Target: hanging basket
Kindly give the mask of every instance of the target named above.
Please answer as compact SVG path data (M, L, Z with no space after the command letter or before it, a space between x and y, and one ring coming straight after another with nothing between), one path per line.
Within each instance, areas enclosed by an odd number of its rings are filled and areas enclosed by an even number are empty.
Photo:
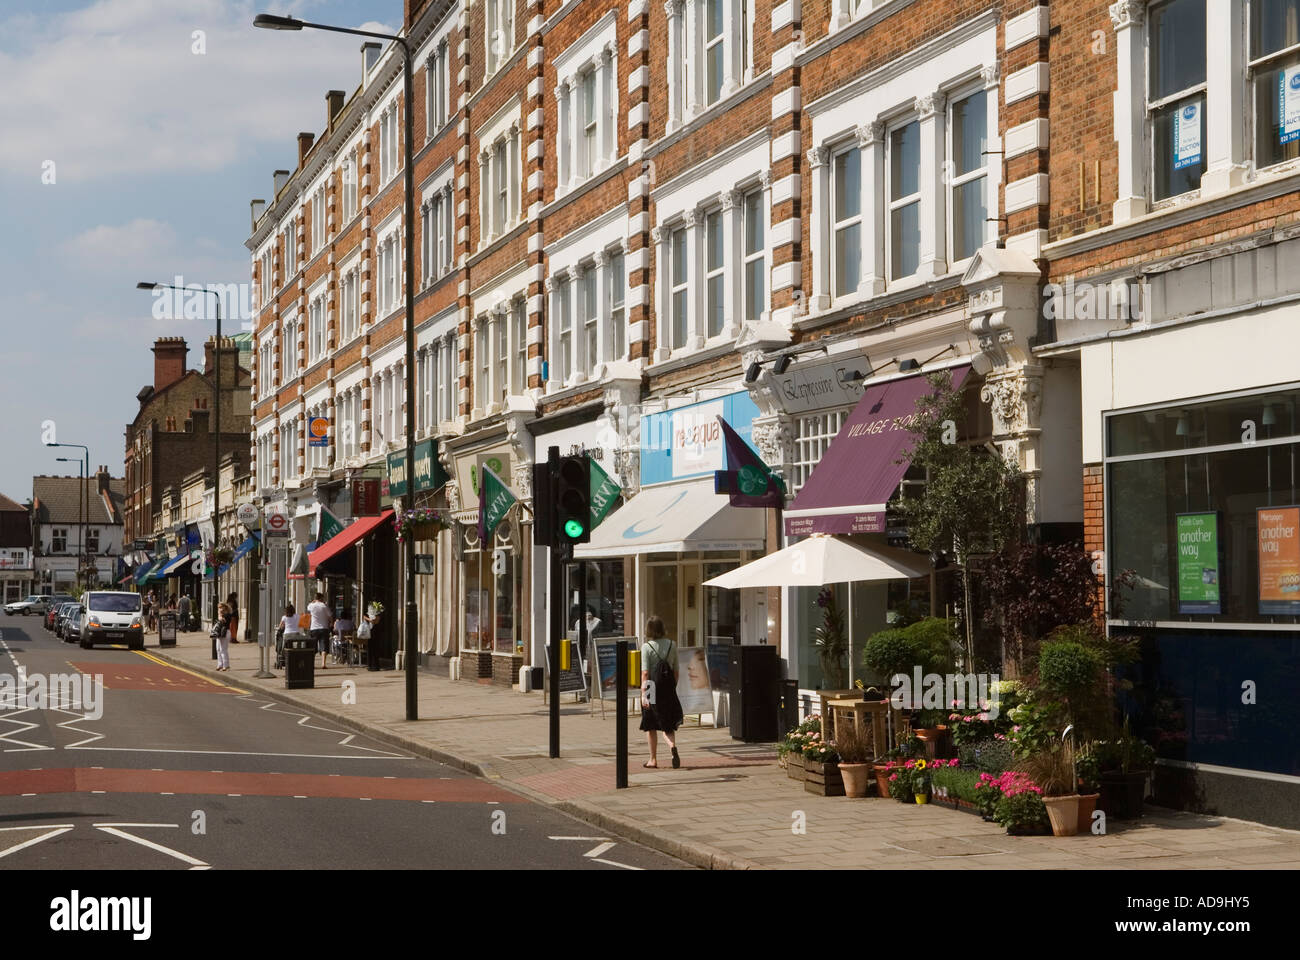
M435 539L441 531L448 529L451 525L448 519L441 513L429 508L416 508L395 516L393 523L398 541L405 541L408 537L418 541Z

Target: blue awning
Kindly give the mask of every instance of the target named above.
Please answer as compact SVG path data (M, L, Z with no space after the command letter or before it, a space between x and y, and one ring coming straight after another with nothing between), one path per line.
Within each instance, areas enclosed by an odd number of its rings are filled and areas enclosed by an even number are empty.
M233 565L241 560L255 549L259 542L257 536L250 536L243 541L235 550L231 561L220 568L218 575L223 576L228 572Z
M135 582L139 585L143 585L149 578L152 570L155 568L156 564L154 560L148 560L135 572Z
M179 574L184 565L191 559L188 553L182 553L170 559L159 569L153 574L153 579L162 579Z

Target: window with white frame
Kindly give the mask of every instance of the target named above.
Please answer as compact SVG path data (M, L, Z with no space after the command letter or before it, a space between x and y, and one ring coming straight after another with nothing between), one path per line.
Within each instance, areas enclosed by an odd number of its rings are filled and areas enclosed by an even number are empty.
M404 413L405 393L406 383L404 366L399 363L394 366L392 373L394 384L390 422L390 427L396 441L404 440L406 434Z
M457 377L456 335L450 332L438 345L437 351L440 373L437 418L439 422L450 421L455 418Z
M751 190L743 195L742 203L743 219L743 317L748 322L758 322L767 308L766 284L767 266L765 236L765 223L766 215L763 205L763 191Z
M284 248L284 262L283 280L287 283L296 274L298 265L297 260L298 247L297 238L296 222L292 217L283 230L282 240Z
M948 209L950 218L952 259L957 262L971 257L984 242L988 212L987 192L988 174L986 157L988 125L987 93L983 90L951 101L949 123Z
M395 99L381 115L380 122L379 149L379 184L386 184L396 175L399 163L398 154L399 141L398 126L398 105Z
M598 330L599 318L599 306L597 286L599 273L589 265L584 264L577 280L577 309L581 324L580 335L582 339L583 372L589 375L592 369L599 360Z
M571 297L571 281L567 275L562 275L554 280L554 292L556 304L557 340L558 349L552 378L563 384L568 382L573 373L574 344L573 339Z
M433 416L433 408L436 376L435 371L435 348L431 346L422 348L417 353L417 365L418 375L416 387L418 400L417 405L417 432L422 435L427 434L434 425Z
M677 1L668 3L668 125L671 129L694 118L698 113L712 106L753 78L753 5L747 0L704 0L700 2Z
M397 231L393 231L379 243L377 261L379 317L385 317L398 306L399 295L398 278L399 243Z
M685 346L689 333L689 282L690 274L688 258L687 232L685 227L680 227L671 231L669 241L671 278L670 283L671 307L671 349L677 349Z
M344 272L340 285L341 313L341 331L340 344L347 343L359 334L360 303L359 296L359 275L360 269L359 265Z
M707 212L704 217L705 261L705 316L706 336L710 338L720 335L725 321L725 289L726 279L723 226L723 213L715 208Z
M597 70L587 70L581 77L581 95L582 99L581 118L581 139L583 159L582 169L589 175L595 170L598 158L597 121L597 82L603 82L603 76L598 76Z
M1253 89L1255 162L1258 169L1300 157L1300 127L1293 118L1288 124L1284 115L1284 105L1291 104L1293 109L1300 92L1300 14L1300 0L1249 0L1249 58L1248 76Z
M514 47L513 14L513 0L486 0L486 27L485 34L486 56L485 60L486 70L489 75L501 68L508 59Z
M261 305L265 306L270 302L273 290L272 283L272 257L271 248L264 250L259 259L259 270L261 297Z
M322 290L310 303L309 307L308 350L308 363L313 364L324 358L326 352L327 342L325 299L325 294Z
M894 280L911 276L919 270L921 243L920 123L914 120L890 130L888 135L886 160L888 209L885 224L889 279Z
M832 441L839 432L851 408L799 417L795 420L794 459L792 464L793 478L793 493L797 493L823 458Z
M355 148L348 152L344 159L341 170L342 188L342 226L350 223L357 213L358 183L359 179L357 157L357 152Z
M1154 201L1159 201L1199 189L1202 175L1206 168L1206 89L1207 65L1206 0L1168 0L1148 10L1148 34L1147 119L1151 149L1150 158Z
M510 353L509 346L509 320L506 310L499 312L494 311L492 318L492 336L495 353L494 359L496 370L495 396L503 402L510 395L509 368Z
M280 476L283 483L298 476L296 457L297 449L297 428L296 421L291 419L282 425L280 429Z
M832 155L831 196L833 254L832 261L832 289L835 297L854 293L860 283L862 218L861 201L861 151L855 144Z
M607 299L608 333L606 356L602 358L606 361L624 360L626 352L626 312L625 308L626 286L625 258L622 250L618 249L609 255L605 264L605 286Z
M272 337L267 337L259 344L258 364L259 395L266 398L273 390L275 385L274 370L274 342Z
M448 84L449 72L447 39L440 40L426 63L426 115L427 121L426 138L430 140L447 121L448 111Z
M523 393L527 386L527 308L525 298L519 297L512 301L510 309L510 339L511 343L509 381L511 393L518 395Z
M431 195L421 207L422 261L422 274L425 286L447 273L451 268L453 246L451 233L452 229L452 191L449 183Z
M299 365L299 340L301 323L295 315L284 322L281 343L281 354L282 383L296 376Z
M312 255L317 254L323 247L326 241L326 193L323 185L312 194L311 201L312 245Z
M67 528L52 528L51 535L51 553L64 553L67 549L67 544L68 532Z
M519 219L520 170L519 151L519 128L516 122L486 147L480 156L480 242L485 244L513 227Z
M476 372L474 393L476 400L475 406L481 411L485 410L491 398L491 386L490 381L491 371L489 315L485 313L478 318L475 343L475 366Z
M595 54L575 68L573 73L563 78L556 92L559 99L559 120L556 131L559 184L562 189L576 184L603 170L617 151L617 84L615 80L614 45L612 41L601 46Z

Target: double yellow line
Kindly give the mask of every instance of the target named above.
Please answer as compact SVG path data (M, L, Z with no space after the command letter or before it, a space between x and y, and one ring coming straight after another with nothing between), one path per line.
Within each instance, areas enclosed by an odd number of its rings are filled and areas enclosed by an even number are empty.
M136 650L136 654L152 662L190 675L213 685L228 689L240 694L248 694L250 691L235 687L218 681L197 672L176 665L146 652Z

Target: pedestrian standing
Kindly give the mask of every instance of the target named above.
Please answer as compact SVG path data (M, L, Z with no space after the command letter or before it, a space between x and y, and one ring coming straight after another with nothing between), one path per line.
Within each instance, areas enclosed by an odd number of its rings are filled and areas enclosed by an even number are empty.
M678 665L677 649L672 639L666 637L662 619L653 615L646 622L646 641L642 647L642 718L639 729L647 732L650 760L642 765L647 768L657 768L657 733L662 733L671 750L673 768L680 768L680 758L674 736L683 719L683 711L676 692Z
M218 664L216 670L221 671L228 671L230 667L229 654L229 635L231 612L229 606L223 603L219 606L218 619L213 628L213 636L216 641Z
M313 603L309 604L308 611L310 618L310 635L315 642L317 649L322 655L322 669L326 669L330 643L330 632L332 624L332 614L325 602L324 594L317 592Z
M189 632L189 621L191 610L191 602L188 593L183 593L178 602L178 611L181 631Z
M239 643L238 635L239 615L240 606L237 593L232 592L227 599L227 605L230 609L231 613L231 620L230 633L232 642Z

